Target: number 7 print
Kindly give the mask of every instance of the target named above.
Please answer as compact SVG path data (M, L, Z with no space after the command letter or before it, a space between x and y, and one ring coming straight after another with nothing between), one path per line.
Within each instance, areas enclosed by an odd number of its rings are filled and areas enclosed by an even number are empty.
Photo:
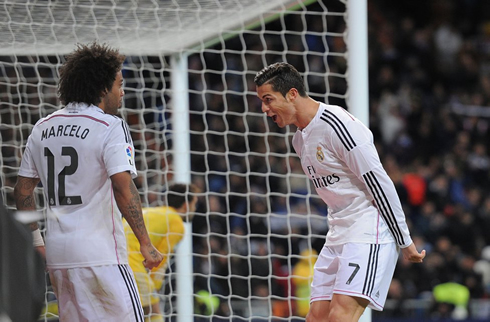
M355 276L358 272L360 268L359 264L353 263L349 263L349 266L355 267L354 271L353 272L349 278L346 283L347 285L351 285L350 284Z

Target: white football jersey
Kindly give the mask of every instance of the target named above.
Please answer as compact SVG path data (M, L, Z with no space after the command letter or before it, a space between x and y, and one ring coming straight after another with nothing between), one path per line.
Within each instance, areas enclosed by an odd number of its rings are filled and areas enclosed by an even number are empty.
M387 243L395 241L401 248L409 246L412 242L401 205L393 183L382 166L376 149L374 145L372 132L357 119L341 107L321 103L318 112L311 122L303 129L296 132L293 138L293 145L300 158L304 172L312 181L318 194L328 206L328 217L329 229L326 240L326 245L338 245L346 243Z
M137 174L134 162L134 149L127 123L118 117L104 113L99 107L82 104L69 104L64 108L38 121L29 137L18 174L25 177L40 178L47 203L46 257L48 268L68 268L127 263L126 240L122 223L122 215L117 206L114 198L110 176L120 172L129 171L134 179Z

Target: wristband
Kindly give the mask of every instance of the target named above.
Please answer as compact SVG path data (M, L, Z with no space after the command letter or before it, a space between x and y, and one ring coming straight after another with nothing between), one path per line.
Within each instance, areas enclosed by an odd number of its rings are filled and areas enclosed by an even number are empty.
M35 229L37 230L32 231L33 243L34 247L44 246L44 241L42 237L41 233L39 229Z

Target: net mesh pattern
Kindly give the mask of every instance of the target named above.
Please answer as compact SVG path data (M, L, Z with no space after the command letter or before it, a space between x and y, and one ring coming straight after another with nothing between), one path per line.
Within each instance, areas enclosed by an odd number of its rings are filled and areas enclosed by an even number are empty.
M277 128L261 111L261 102L256 96L253 78L260 69L273 62L284 61L292 63L305 78L308 94L315 99L345 106L346 96L347 51L345 42L346 26L346 9L343 1L298 2L294 1L145 1L5 1L0 7L0 167L1 192L7 207L14 210L13 190L23 150L33 126L41 118L62 107L57 96L58 70L64 60L64 55L74 49L75 43L89 43L96 39L119 48L127 57L123 69L125 97L120 114L129 124L135 147L138 176L135 180L144 206L159 206L165 204L165 192L174 177L172 106L171 55L185 55L188 63L189 129L192 181L202 189L193 223L193 279L195 294L194 315L268 319L272 316L287 319L303 315L305 281L311 278L309 270L299 270L312 256L308 251L321 249L327 229L326 222L327 209L314 192L291 145L294 127ZM175 265L171 259L165 274L165 285L158 293L165 316L176 316L175 295ZM54 294L48 286L44 321L56 316ZM35 190L39 209L43 209L45 203L41 186Z

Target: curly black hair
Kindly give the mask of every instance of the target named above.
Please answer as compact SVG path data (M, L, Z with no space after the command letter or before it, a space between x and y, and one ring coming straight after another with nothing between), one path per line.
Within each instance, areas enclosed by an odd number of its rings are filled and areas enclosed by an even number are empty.
M254 82L257 86L261 86L265 84L270 84L273 91L279 92L285 97L291 88L296 88L300 96L305 97L307 96L305 87L304 82L300 74L292 65L282 62L278 62L270 65L264 68L255 75Z
M105 44L100 44L94 42L87 45L81 44L77 44L77 48L71 53L65 56L65 61L60 70L60 78L58 88L58 95L63 104L67 104L72 102L76 102L97 105L101 102L101 97L103 93L111 90L117 74L122 68L125 56L120 54L118 50L111 48Z

